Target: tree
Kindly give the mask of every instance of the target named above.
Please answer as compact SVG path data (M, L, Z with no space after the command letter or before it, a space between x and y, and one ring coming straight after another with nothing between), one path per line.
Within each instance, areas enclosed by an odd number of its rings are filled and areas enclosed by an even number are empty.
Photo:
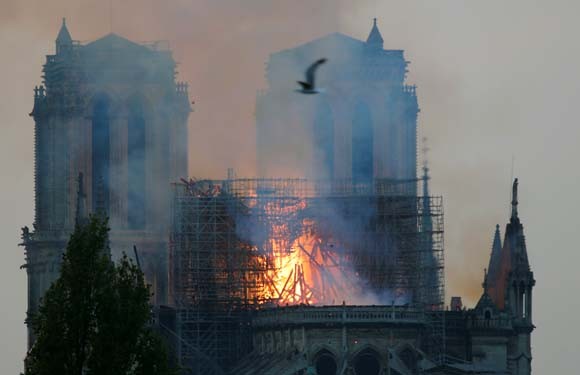
M70 238L63 259L60 277L46 292L38 313L32 317L32 325L36 339L25 360L26 375L164 375L175 373L169 368L167 352L161 340L148 324L150 319L149 289L139 268L124 255L117 266L111 261L108 249L108 233L107 220L97 216L91 216L86 222L78 224Z

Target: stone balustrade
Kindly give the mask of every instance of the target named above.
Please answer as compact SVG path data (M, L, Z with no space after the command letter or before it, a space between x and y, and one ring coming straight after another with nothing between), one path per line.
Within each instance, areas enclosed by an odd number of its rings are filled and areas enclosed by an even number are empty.
M331 324L357 324L406 323L418 324L424 321L424 313L419 310L400 306L324 306L320 307L310 306L291 306L265 310L256 312L253 322L254 327L260 327L288 325Z

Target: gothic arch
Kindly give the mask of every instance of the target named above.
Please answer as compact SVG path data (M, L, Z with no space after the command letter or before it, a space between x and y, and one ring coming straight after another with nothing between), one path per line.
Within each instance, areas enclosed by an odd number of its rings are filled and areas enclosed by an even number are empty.
M147 129L148 125L147 122L151 117L149 113L150 109L150 105L144 96L138 94L129 98L126 103L127 117L127 169L128 173L127 188L127 225L129 229L144 229L146 224L146 183Z
M318 375L337 375L339 368L339 364L338 357L329 349L324 348L317 351L313 358L313 364L316 369Z
M528 313L527 308L527 300L529 297L527 291L526 284L522 279L519 284L519 290L518 301L520 308L520 317L522 318L526 318Z
M350 362L355 375L379 375L387 366L386 360L380 354L379 350L370 345L365 345L364 347L352 354Z
M492 316L493 312L492 314L492 309L488 307L484 311L484 319L486 320L490 320Z
M310 358L315 358L318 353L323 352L327 352L334 356L334 357L338 357L336 348L333 347L329 344L319 344L312 346L312 347L309 351L310 354L314 353L314 355Z
M178 98L175 93L169 93L163 97L156 109L156 114L158 121L169 131L158 132L156 139L161 155L166 155L165 166L168 179L175 180L187 174L187 163L183 160L187 160L188 144L188 136L187 113L180 110L177 104Z
M352 142L352 178L354 183L371 183L374 175L374 155L373 150L374 136L374 132L371 111L367 104L360 100L355 106L353 114L351 138Z
M110 145L111 121L114 111L115 106L111 96L105 93L99 93L91 98L89 107L91 122L91 168L92 172L91 181L92 205L93 211L97 211L101 210L105 213L108 213L109 205L110 162Z

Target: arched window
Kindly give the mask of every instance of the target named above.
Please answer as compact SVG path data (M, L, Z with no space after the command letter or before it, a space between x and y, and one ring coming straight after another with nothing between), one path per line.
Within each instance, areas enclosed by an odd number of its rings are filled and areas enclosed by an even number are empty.
M331 108L325 101L321 101L317 106L314 122L313 136L314 146L315 171L320 177L332 179L334 176L334 123Z
M365 350L356 356L354 363L355 375L380 375L381 367L378 354L371 350Z
M354 183L368 183L372 182L374 169L373 160L373 128L371 114L367 105L363 103L359 103L355 108L352 129L352 177Z
M93 211L97 211L101 210L104 214L108 214L109 204L109 188L110 174L109 170L110 158L110 122L111 100L106 96L100 96L95 100L93 109L92 124L92 203Z
M520 306L521 316L522 318L526 318L527 310L527 303L526 301L527 297L525 283L524 285L523 280L520 284L519 290L520 294L520 302L519 300Z
M146 177L145 159L146 155L146 138L144 108L142 101L136 99L129 102L128 135L127 155L128 173L127 222L129 229L144 229L146 221L145 201Z
M336 360L334 356L330 352L326 350L322 350L316 355L315 360L316 373L319 375L336 375L338 369Z

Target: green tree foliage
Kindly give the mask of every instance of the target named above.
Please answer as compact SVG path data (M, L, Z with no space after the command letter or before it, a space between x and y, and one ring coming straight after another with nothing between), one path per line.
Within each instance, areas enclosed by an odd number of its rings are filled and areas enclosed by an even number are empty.
M150 319L149 290L145 285L143 275L139 268L124 255L117 266L110 259L108 248L108 233L107 220L94 215L85 222L77 226L69 241L63 260L60 277L45 294L38 314L31 319L36 340L25 361L26 375L162 375L175 373L169 368L165 346L148 324Z

